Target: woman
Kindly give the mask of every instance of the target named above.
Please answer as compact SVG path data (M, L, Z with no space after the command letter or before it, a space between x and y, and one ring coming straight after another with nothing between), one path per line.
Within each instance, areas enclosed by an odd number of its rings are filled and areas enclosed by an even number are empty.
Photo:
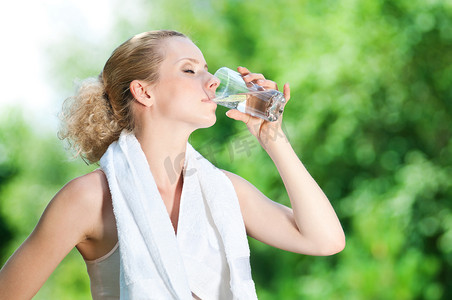
M204 171L206 165L199 167L199 176L190 176L198 171L195 167L187 167L188 154L193 152L187 142L190 135L196 129L212 126L216 120L213 98L219 82L208 70L202 52L185 35L172 31L150 31L135 36L117 48L107 62L98 79L84 81L75 97L70 98L65 110L65 126L61 133L63 138L68 138L81 156L94 163L102 159L101 168L71 181L59 191L49 204L33 232L5 264L0 273L0 293L4 299L29 299L36 293L63 258L75 246L87 263L93 299L118 299L121 292L122 297L149 299L166 296L174 298L186 298L186 288L190 289L190 298L208 298L214 294L223 299L242 298L239 286L243 281L250 296L254 286L244 279L249 262L246 258L239 268L230 258L243 241L232 241L230 231L246 229L246 234L269 245L293 252L310 255L333 255L345 247L345 238L339 221L329 201L297 157L281 129L281 121L268 122L231 109L227 114L230 118L244 122L274 162L281 176L291 201L292 209L271 201L250 183L237 175L226 171ZM155 215L168 221L173 230L168 236L158 237L169 228L148 217L151 226L137 225L140 242L130 238L128 221L121 219L122 209L117 199L121 198L133 206L135 202L129 199L129 194L140 193L141 188L124 182L136 175L129 173L115 184L115 174L130 168L120 166L113 158L122 140L139 141L140 152L147 163L144 171L152 174L143 186L155 186L159 195L151 197L144 191L146 201L152 198L156 207L163 203L167 214ZM197 282L195 265L189 259L198 255L196 251L211 251L216 248L220 254L210 253L205 260L215 269L210 260L218 262L218 282L212 284L206 280ZM209 199L192 204L190 199L223 197L238 200L239 220L221 223L222 214ZM245 68L239 67L239 71L246 82L253 82L267 89L277 89L276 84L259 74L251 73ZM199 218L206 221L202 223L208 236L197 234L198 226L190 227L189 211L193 207L203 208ZM138 272L153 272L141 287L155 292L154 296L146 296L139 290L135 273L127 274L134 267L138 268ZM206 196L205 190L216 184L209 176L201 177L210 172L222 183L215 191L225 186L224 193L216 192ZM147 252L138 262L150 261L145 267L133 265L133 250ZM167 161L175 162L177 178L169 177L166 166ZM198 187L199 197L189 197L190 185ZM177 240L180 246L159 249L164 242L173 243ZM171 261L163 261L165 255L183 263L173 267ZM290 93L287 83L284 87L284 96L289 101ZM180 217L180 208L186 209L187 221ZM193 163L205 164L203 158L190 159ZM233 205L224 209L230 209L232 216L236 213ZM129 163L134 167L141 168L140 163ZM142 231L155 230L149 236ZM182 275L171 273L174 267ZM220 206L229 201L222 199ZM205 263L198 259L199 267ZM149 288L158 280L160 284ZM191 238L199 240L190 244ZM137 182L143 180L137 175Z

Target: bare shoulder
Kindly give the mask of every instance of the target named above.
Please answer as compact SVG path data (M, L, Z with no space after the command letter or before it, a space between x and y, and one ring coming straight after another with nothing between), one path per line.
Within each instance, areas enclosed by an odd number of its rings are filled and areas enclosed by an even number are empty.
M88 174L72 180L63 187L49 203L35 228L29 236L10 258L0 272L0 291L4 299L31 299L65 256L77 245L86 243L92 233L103 232L97 229L102 221L103 211L112 211L104 208L109 196L108 185L105 176L99 169ZM101 244L97 251L104 252L106 247L111 247L112 242L108 244ZM94 256L98 254L95 247L89 253L89 248L85 246L88 255ZM114 232L114 224L112 220L111 227ZM115 239L114 235L110 240Z
M264 201L272 201L265 196L262 192L251 183L242 177L238 175L228 171L223 170L223 173L228 177L232 184L236 193L240 206L242 214L246 222L248 218L247 215L254 213L254 206Z
M96 201L102 200L105 195L109 194L108 183L105 174L99 169L98 169L82 176L76 178L72 180L68 183L61 189L60 193L64 193L69 196L73 196L74 200L77 199L76 201L82 201L86 200L91 201Z
M247 180L240 176L231 172L224 170L222 170L223 172L229 179L233 185L236 192L239 197L239 201L240 199L240 195L242 195L248 193L254 193L259 192L257 188Z
M240 182L245 179L243 179L243 178L231 172L225 170L221 170L229 179L233 184L236 183Z
M111 202L111 199L107 180L105 174L100 170L96 170L84 175L76 178L67 183L56 195L49 204L44 215L48 211L55 212L59 215L70 219L74 218L78 220L77 224L85 228L78 228L83 231L85 236L88 237L92 234L95 228L95 224L99 222L99 218L102 214L102 211L105 206L105 202Z
M67 183L56 196L54 200L65 202L67 205L74 206L78 206L81 208L89 209L89 211L95 211L103 206L105 201L111 199L107 180L105 174L99 169L84 175L76 178Z

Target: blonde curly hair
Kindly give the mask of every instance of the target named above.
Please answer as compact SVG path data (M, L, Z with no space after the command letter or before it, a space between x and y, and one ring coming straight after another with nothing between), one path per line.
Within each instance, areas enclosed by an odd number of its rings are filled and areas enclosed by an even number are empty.
M164 39L172 37L187 37L183 34L176 31L166 30L159 30L141 33L129 39L114 50L111 56L107 61L99 77L86 79L80 82L74 95L65 100L60 116L61 124L58 134L59 138L68 141L69 147L73 149L78 156L90 163L98 162L110 144L119 138L122 130L134 131L134 120L132 110L132 105L134 98L129 89L130 83L134 80L144 80L150 82L157 82L159 66L165 57L161 46Z

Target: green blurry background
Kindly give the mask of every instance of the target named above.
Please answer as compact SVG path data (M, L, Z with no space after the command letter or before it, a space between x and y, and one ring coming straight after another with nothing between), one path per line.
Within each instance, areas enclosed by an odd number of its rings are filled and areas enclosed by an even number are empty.
M290 82L292 99L286 107L284 128L295 150L330 199L343 225L347 238L345 251L330 257L313 257L293 254L250 240L253 275L260 299L452 299L452 2L435 0L363 1L350 0L338 1L234 1L138 1L133 2L138 18L131 18L118 2L114 2L115 21L113 30L100 41L87 40L77 34L61 36L48 50L51 82L61 101L72 92L74 79L97 76L113 49L132 35L147 30L167 28L179 30L190 36L202 50L212 72L221 66L245 66L274 80L281 86L286 82ZM80 160L72 161L53 130L36 130L37 125L29 122L20 107L1 110L0 131L0 261L2 265L33 229L47 203L66 182L97 167L87 166ZM271 198L287 205L289 201L276 169L266 154L247 133L243 125L224 116L226 109L218 107L216 126L196 132L191 139L196 148L220 167L235 172L249 180ZM81 256L75 250L64 260L34 299L89 299L89 282Z

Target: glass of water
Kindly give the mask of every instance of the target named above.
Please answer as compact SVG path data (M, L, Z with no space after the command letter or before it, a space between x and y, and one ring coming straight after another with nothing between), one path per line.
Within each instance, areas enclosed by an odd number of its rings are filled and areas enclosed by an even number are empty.
M259 85L251 83L246 84L241 75L241 74L226 67L222 67L216 71L214 75L220 80L220 84L216 91L216 96L213 100L218 104L232 109L236 109L244 113L267 120L272 122L277 120L283 112L286 101L282 93L273 89L264 89Z

